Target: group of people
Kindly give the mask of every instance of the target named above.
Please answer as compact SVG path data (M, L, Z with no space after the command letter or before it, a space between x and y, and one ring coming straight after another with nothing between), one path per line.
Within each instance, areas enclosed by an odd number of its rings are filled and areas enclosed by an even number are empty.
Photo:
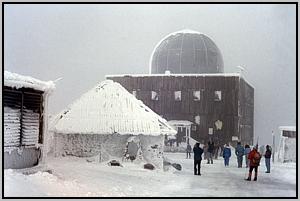
M235 152L237 159L238 168L242 168L243 158L245 155L245 160L246 168L249 168L249 172L248 177L246 180L251 181L252 171L253 173L253 169L255 173L253 181L257 181L258 167L260 164L260 160L262 156L258 149L258 145L254 146L252 150L248 144L243 147L239 141L236 147ZM198 141L192 149L191 145L188 143L186 151L187 151L187 158L191 158L191 152L193 149L194 157L194 175L201 175L200 171L202 158L202 155L204 151L200 146ZM207 145L207 164L213 164L214 147L214 143L210 140ZM265 164L267 169L266 173L270 173L270 161L272 153L270 145L266 145L266 150L263 155L265 158ZM231 148L227 142L224 146L223 151L224 165L229 167L229 162L231 155Z

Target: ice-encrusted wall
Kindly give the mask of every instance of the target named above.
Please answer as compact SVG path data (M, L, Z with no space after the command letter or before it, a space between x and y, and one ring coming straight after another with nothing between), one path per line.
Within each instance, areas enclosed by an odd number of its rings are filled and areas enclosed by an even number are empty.
M288 138L286 139L285 140L285 147L284 162L296 162L296 139L294 138Z
M163 145L164 139L162 135L157 136L139 135L130 135L108 134L104 135L100 134L64 134L54 133L54 152L55 156L68 156L66 155L81 157L93 157L97 156L98 160L102 162L114 159L122 160L125 152L127 141L130 137L134 137L138 139L141 145L142 155L142 161L154 164L158 168L163 168Z
M7 148L5 147L18 147L20 143L20 139L21 121L21 109L18 108L4 107L4 149L6 152Z
M281 137L279 146L278 157L278 161L281 162L296 162L296 138Z
M143 156L145 161L152 163L158 168L161 169L163 168L163 151L164 141L164 137L163 135L157 136L153 136L139 135L140 140L142 147Z

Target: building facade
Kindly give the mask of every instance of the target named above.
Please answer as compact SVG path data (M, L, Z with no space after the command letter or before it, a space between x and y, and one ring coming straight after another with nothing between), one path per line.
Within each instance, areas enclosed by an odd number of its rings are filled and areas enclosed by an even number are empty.
M107 76L106 78L118 82L153 110L164 118L172 122L173 120L181 121L185 120L191 122L190 128L184 128L178 129L178 137L177 142L187 141L185 133L189 133L194 140L207 142L209 138L222 144L239 140L245 143L253 144L253 133L254 89L238 74L231 74L189 75L182 75L174 74L172 75L141 75Z
M149 74L141 75L107 75L106 78L118 82L157 113L161 115L177 128L177 145L183 142L194 140L206 143L210 138L219 144L223 144L229 142L234 145L236 141L252 144L254 135L253 131L254 105L254 89L244 78L240 73L224 73L224 67L223 58L221 52L213 40L204 34L195 31L187 30L182 30L168 35L158 42L151 55L149 65Z

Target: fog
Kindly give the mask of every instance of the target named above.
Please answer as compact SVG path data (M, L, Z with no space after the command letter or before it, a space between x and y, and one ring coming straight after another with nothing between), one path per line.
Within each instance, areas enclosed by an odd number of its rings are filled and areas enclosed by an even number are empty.
M278 126L296 125L296 5L275 5L269 4L259 5L247 4L249 5L221 4L213 5L205 4L133 5L127 4L111 5L107 4L89 5L24 5L6 4L4 11L4 69L13 72L34 77L43 80L53 80L63 77L57 84L55 92L50 96L49 109L51 114L55 114L62 110L98 82L104 80L106 74L141 73L149 73L149 59L155 45L167 34L183 29L190 29L204 33L213 39L223 54L225 72L237 72L237 65L243 66L247 71L243 73L247 81L255 87L255 98L254 121L255 140L259 137L260 143L272 143L271 131L278 135Z

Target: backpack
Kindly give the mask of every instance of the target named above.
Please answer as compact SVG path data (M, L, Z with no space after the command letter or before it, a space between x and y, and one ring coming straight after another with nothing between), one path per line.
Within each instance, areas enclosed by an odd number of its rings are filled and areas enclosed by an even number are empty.
M261 159L261 155L257 152L255 152L255 153L252 160L253 164L259 166L260 161Z

